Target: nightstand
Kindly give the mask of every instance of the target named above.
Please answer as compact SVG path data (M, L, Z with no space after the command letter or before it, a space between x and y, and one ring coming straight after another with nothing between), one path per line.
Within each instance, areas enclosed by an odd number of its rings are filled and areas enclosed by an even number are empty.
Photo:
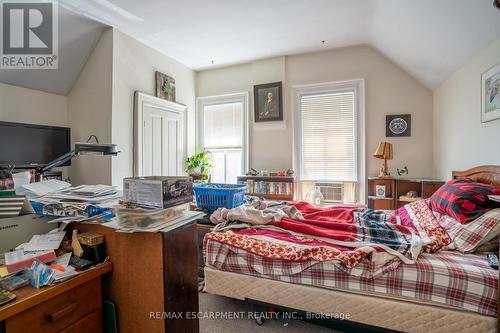
M444 181L433 179L392 178L376 177L368 177L368 193L367 200L368 208L372 209L389 210L394 210L416 200L423 199L431 197L434 192L444 184ZM410 191L415 192L417 196L416 198L410 198L405 195Z

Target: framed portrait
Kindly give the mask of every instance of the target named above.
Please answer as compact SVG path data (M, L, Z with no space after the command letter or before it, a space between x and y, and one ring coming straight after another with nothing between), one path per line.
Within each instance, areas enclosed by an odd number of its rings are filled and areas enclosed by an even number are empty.
M176 96L175 79L163 73L156 71L155 73L156 93L156 97L164 99L172 102L176 102Z
M254 86L254 102L255 122L278 121L283 120L282 86L282 82L275 82L273 83L263 84Z
M500 119L500 63L497 64L485 72L481 76L481 122L486 122L497 119Z
M386 137L407 137L411 136L411 114L402 114L400 115L386 115Z

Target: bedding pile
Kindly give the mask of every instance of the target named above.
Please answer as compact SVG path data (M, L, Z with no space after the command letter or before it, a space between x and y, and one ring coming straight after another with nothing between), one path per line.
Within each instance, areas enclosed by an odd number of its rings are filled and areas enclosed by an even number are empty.
M490 200L488 196L500 194L500 188L460 179L448 182L429 199L412 202L394 211L381 211L349 206L338 206L319 208L304 202L289 204L266 201L255 201L231 210L221 208L211 215L211 222L217 225L204 239L205 264L216 269L270 278L288 282L376 293L440 303L488 315L495 315L498 293L498 271L488 266L485 254L476 254L477 251L498 251L500 236L500 204Z
M290 206L280 203L269 202L265 205L253 203L229 210L224 208L217 210L211 217L211 221L217 225L213 232L206 235L206 242L210 240L230 245L263 257L297 261L312 259L318 262L331 261L346 273L368 278L372 278L397 267L401 262L413 265L423 249L429 251L437 249L449 243L446 234L428 208L426 212L421 206L422 218L413 220L415 224L404 225L394 222L395 216L392 212L377 211L355 207L337 207L319 208L304 202L298 202ZM363 269L354 269L361 261L369 261L371 265L365 265ZM417 234L418 229L425 238ZM433 220L425 220L430 216Z

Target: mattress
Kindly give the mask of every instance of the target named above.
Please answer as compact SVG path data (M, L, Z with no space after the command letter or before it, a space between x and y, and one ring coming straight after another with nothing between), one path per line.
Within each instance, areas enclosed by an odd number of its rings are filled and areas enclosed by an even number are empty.
M253 276L217 270L209 267L205 267L205 291L211 293L243 300L250 299L285 307L334 317L343 315L347 320L373 326L381 327L399 331L421 333L454 332L458 333L481 332L496 332L497 318L481 315L475 313L423 304L417 304L367 295L360 295L344 291L321 288L307 285L294 284Z
M243 274L256 277L302 285L319 287L353 293L369 294L374 296L409 301L416 303L444 307L448 309L464 310L486 316L497 317L498 289L498 271L489 267L484 255L464 254L454 251L445 251L432 254L422 253L415 265L401 264L398 268L390 271L374 279L368 279L348 274L332 262L326 261L320 262L312 260L298 261L290 261L259 256L227 244L221 243L211 239L206 239L205 248L205 265L216 270Z

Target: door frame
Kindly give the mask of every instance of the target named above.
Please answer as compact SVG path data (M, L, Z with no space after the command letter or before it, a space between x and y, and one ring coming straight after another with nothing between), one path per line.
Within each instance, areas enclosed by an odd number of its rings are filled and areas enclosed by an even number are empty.
M148 106L159 109L166 112L171 112L178 113L181 117L182 122L181 126L182 134L181 132L182 146L177 167L179 175L183 173L183 164L187 156L187 106L172 102L143 93L139 91L135 91L134 96L134 148L133 154L134 158L133 173L135 177L141 176L143 171L142 168L143 148L144 106Z

